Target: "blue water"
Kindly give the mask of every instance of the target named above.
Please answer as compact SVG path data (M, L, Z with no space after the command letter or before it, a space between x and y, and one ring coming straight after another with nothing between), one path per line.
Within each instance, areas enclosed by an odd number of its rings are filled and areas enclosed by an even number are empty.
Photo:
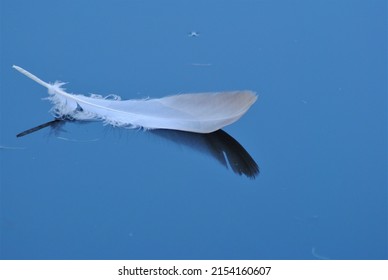
M0 96L1 131L0 259L362 259L388 259L387 132L387 4L385 0L359 1L236 1L92 1L43 1L2 0L0 8L1 31ZM58 136L46 129L21 138L14 137L17 133L52 119L45 89L11 68L14 63L48 81L65 80L67 90L76 93L118 94L126 99L163 96L177 93L249 89L257 92L259 99L241 120L225 128L250 154L260 167L260 175L254 180L234 174L211 157L186 147L143 132L107 128L98 123L85 125L68 124ZM187 36L193 31L198 32L198 37Z

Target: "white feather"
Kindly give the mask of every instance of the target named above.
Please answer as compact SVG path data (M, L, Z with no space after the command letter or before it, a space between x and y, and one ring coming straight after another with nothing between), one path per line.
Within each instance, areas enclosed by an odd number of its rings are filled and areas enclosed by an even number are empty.
M89 121L100 120L106 123L114 126L131 128L136 127L141 127L147 129L169 129L201 133L209 133L217 130L238 120L250 107L255 102L257 97L253 91L240 91L208 93L184 94L177 95L156 99L128 100L122 100L118 97L113 99L105 98L96 95L88 96L67 93L61 86L65 83L58 82L51 84L43 81L34 75L20 67L13 65L15 69L48 89L49 99L54 104L52 111L57 118L65 117L81 121Z

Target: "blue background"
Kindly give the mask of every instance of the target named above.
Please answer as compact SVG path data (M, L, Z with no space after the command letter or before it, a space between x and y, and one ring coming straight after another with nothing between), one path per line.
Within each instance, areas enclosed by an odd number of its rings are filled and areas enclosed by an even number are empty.
M387 2L382 0L348 1L236 1L41 1L1 0L1 56L0 71L1 93L1 170L0 259L339 259L387 259ZM58 138L46 129L19 139L15 137L17 133L51 119L49 102L40 99L47 96L45 89L11 68L15 63L47 81L66 80L68 91L78 93L119 94L125 99L163 96L177 93L250 89L258 93L259 99L242 119L224 129L245 147L260 166L261 174L254 180L236 175L210 157L143 132L108 128L99 124L67 125ZM201 33L197 38L187 36L192 30Z

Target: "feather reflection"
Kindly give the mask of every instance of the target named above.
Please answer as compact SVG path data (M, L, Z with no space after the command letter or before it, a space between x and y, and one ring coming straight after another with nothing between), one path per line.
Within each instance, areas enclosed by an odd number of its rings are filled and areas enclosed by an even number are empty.
M258 165L242 145L226 132L222 130L217 130L215 132L204 134L173 130L150 130L149 133L162 137L176 143L182 144L201 152L208 154L224 166L231 168L233 172L239 175L244 175L252 179L254 179L259 173L259 169Z
M209 155L215 159L221 164L227 168L230 167L235 174L248 176L247 177L253 179L259 174L259 169L258 165L242 145L226 132L221 129L211 133L196 133L176 130L156 129L145 131L149 133L176 143L184 145L198 151ZM16 135L18 137L22 137L47 127L49 127L55 135L62 131L63 125L67 122L75 122L70 119L57 118L53 120L29 129Z

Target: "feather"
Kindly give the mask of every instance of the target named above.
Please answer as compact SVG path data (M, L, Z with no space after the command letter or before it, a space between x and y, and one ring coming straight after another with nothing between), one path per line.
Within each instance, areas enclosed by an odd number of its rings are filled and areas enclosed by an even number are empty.
M256 101L257 97L253 91L240 91L209 93L185 94L175 95L157 99L122 100L117 95L112 98L95 95L87 96L68 93L62 87L64 83L56 82L52 84L44 81L20 67L15 65L12 67L48 89L49 96L48 99L54 104L52 111L56 119L63 119L64 117L75 121L94 121L99 120L111 125L119 127L132 128L141 127L145 129L167 129L201 133L209 133L217 130L236 121L247 112L251 105Z

